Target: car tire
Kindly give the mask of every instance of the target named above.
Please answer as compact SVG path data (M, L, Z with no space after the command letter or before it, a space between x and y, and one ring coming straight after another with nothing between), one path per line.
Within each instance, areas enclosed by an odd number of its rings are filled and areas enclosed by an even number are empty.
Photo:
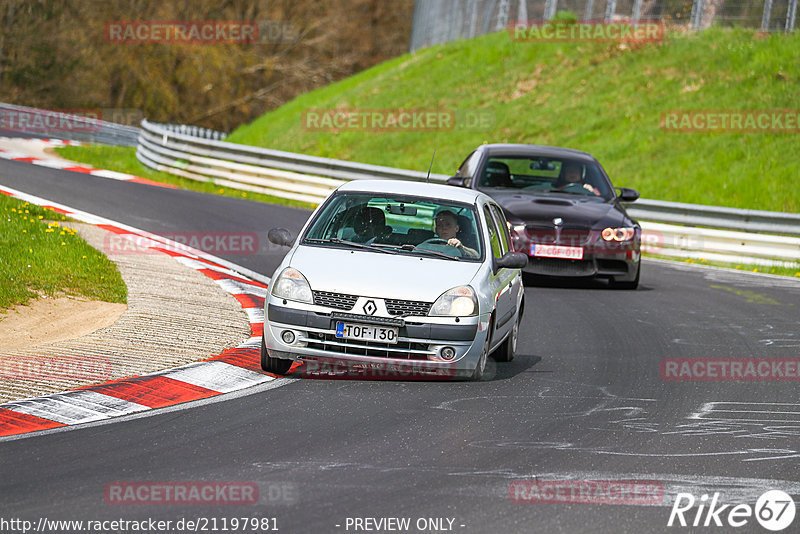
M521 317L519 313L518 314L511 332L509 334L506 339L494 353L494 359L498 362L510 362L514 359L515 355Z
M294 361L278 358L270 357L266 349L264 338L262 335L261 344L261 366L264 371L276 374L283 375L287 372Z
M640 277L641 263L641 259L637 264L637 270L636 275L633 281L618 281L614 280L612 283L612 287L616 289L629 290L634 290L638 288Z
M473 381L479 381L483 378L488 356L489 340L487 336L479 360L473 373L470 379Z

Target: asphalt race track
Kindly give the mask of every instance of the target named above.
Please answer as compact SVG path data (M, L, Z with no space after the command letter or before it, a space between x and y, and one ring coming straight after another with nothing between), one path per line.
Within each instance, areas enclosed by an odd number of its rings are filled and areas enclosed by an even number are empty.
M685 519L694 522L701 496L720 492L720 503L753 505L767 489L800 496L800 399L796 380L676 381L662 379L661 361L668 358L797 358L800 341L800 281L646 260L639 291L612 291L602 283L529 285L517 359L507 364L488 363L488 379L478 383L366 381L297 379L281 387L97 425L0 442L0 518L46 520L198 520L222 532L222 519L269 518L281 533L366 531L377 524L354 519L410 518L409 532L766 532L752 516L743 527L693 527L666 526L678 493L690 493L698 500ZM0 184L158 234L181 232L257 232L261 241L258 255L215 254L270 277L285 251L266 242L266 230L279 225L298 232L308 211L119 181L0 160ZM258 484L259 503L247 505L109 504L106 485L119 482L236 481ZM658 487L662 492L656 500L631 504L537 503L512 488L535 481L636 481ZM796 531L800 518L785 532ZM727 522L729 508L718 517Z

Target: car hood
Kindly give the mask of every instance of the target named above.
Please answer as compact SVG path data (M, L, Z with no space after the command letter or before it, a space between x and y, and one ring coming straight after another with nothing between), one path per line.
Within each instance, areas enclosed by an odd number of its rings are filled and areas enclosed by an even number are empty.
M589 228L601 225L621 225L628 224L629 220L624 213L615 203L577 195L572 199L569 195L561 194L552 196L524 194L518 192L500 193L493 192L492 196L501 206L510 222L538 223L550 226L554 218L559 217L563 219L565 227L584 227Z
M433 302L444 292L453 287L470 283L482 264L478 262L457 261L404 254L387 254L376 252L300 245L295 251L288 265L298 270L307 278L312 290L333 292L353 295Z

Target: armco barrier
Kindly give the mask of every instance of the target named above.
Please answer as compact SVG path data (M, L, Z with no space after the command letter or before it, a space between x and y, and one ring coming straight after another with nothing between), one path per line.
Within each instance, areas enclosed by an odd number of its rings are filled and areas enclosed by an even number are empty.
M78 115L63 111L40 109L14 105L0 102L0 129L4 130L4 135L12 135L17 134L27 137L40 137L72 140L123 146L136 146L139 134L139 128L102 120L90 116ZM90 112L98 112L102 110L86 110Z
M343 181L369 178L423 181L428 173L324 158L243 145L189 135L192 130L171 125L162 125L143 120L141 127L137 156L142 163L155 169L201 181L212 181L218 185L314 203L319 203ZM791 236L800 236L800 215L796 214L727 208L640 199L626 207L632 216L642 220L644 235L644 250L667 256L706 258L710 260L785 266L796 265L800 258L800 238ZM431 174L430 181L440 183L446 181L447 175ZM757 234L751 232L773 232L790 236Z
M315 203L319 203L329 193L344 181L368 178L377 179L400 179L422 181L427 180L427 173L305 155L195 137L166 128L162 125L143 120L141 126L137 157L144 165L170 173L202 181L211 181L220 185ZM442 183L447 177L443 175L432 174L429 181Z

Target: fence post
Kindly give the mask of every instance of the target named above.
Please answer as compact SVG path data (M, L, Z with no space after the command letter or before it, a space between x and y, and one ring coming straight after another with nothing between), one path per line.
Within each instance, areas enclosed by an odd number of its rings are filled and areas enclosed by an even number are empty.
M509 11L509 6L510 0L500 0L498 11L497 23L495 29L497 31L504 29L508 27Z
M634 25L638 24L641 17L642 0L636 0L634 1L632 17Z
M594 5L594 0L587 0L585 11L584 20L588 21L592 20Z
M770 15L771 17L772 0L765 0L763 13L761 25L761 30L766 33L769 29Z
M702 25L702 21L705 9L704 0L693 0L693 3L691 17L691 26L693 30L697 30L701 29Z
M785 31L788 32L794 31L797 5L797 0L789 0L787 8L787 14L785 26Z
M610 22L613 18L616 12L616 8L617 0L608 0L606 9L605 18L605 22Z

